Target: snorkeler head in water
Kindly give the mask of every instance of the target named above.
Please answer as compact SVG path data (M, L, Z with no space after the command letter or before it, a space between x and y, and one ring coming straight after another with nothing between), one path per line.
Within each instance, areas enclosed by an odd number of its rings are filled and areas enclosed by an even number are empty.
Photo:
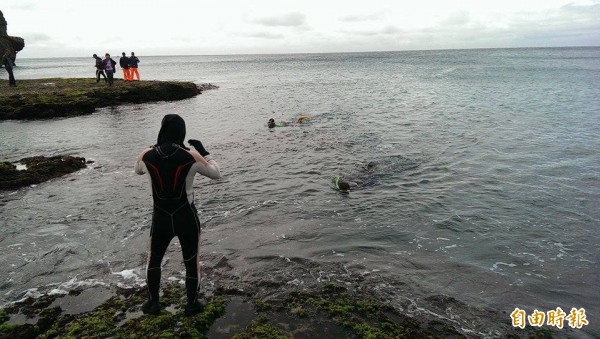
M348 182L349 181L344 181L341 177L337 176L337 177L332 178L333 187L337 190L344 193L349 193L351 187L356 186L358 186L354 183Z
M349 191L351 186L350 185L348 182L342 181L340 182L339 182L337 186L339 189L340 190L345 191Z
M268 128L281 127L283 127L288 126L288 122L282 121L275 122L274 118L270 118L267 124Z

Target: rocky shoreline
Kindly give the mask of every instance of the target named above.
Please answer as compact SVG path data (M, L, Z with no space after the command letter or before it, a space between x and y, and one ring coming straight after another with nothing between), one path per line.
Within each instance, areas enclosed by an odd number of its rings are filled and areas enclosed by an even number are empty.
M269 298L261 298L236 290L219 290L210 298L204 311L194 317L183 316L184 295L183 288L174 284L164 287L161 302L163 309L158 316L146 316L141 313L140 306L146 298L146 291L139 289L118 289L114 296L90 312L75 315L62 312L60 301L64 296L44 296L37 299L30 298L10 306L0 312L0 319L4 322L0 327L0 334L4 337L32 338L69 337L170 337L284 338L309 336L337 338L386 338L409 337L451 337L460 338L465 337L451 325L438 321L425 322L412 319L372 300L358 298L342 286L330 283L315 291L293 290L285 295ZM19 315L36 322L17 325L6 322L13 315ZM81 291L74 291L68 297L75 297Z
M256 274L237 275L224 257L219 258L207 255L201 284L202 298L208 303L203 312L191 317L184 316L185 294L183 282L171 281L162 285L161 313L155 316L142 314L140 307L147 297L145 287L110 287L104 284L83 290L60 291L6 305L0 312L0 338L109 337L127 337L136 338L159 337L213 338L453 338L502 337L552 338L556 334L552 329L513 328L506 313L469 307L448 296L435 295L427 298L439 309L451 310L461 308L470 308L462 315L468 323L474 320L480 322L476 326L486 331L464 329L464 324L452 318L436 317L429 313L412 314L409 308L393 306L386 298L377 294L374 281L379 278L354 273L335 281L314 281L308 284L306 273L312 270L337 270L334 264L284 260L293 267L287 272L295 272L296 278L291 281L281 275L280 260ZM475 313L477 318L467 320Z
M16 87L9 88L6 81L0 81L4 90L0 91L0 120L20 120L43 119L81 115L93 113L97 108L132 103L141 103L163 101L172 101L190 98L202 93L202 91L219 87L211 84L197 85L191 82L161 81L124 81L116 78L113 86L109 87L102 81L97 83L95 79L83 78L47 78L49 79L18 80Z

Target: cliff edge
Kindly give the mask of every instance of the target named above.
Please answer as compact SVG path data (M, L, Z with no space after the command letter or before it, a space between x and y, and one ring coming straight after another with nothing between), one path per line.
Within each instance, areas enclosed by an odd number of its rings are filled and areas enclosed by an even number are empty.
M24 39L20 37L9 36L7 32L7 22L4 17L2 11L0 11L0 56L3 55L7 51L10 53L13 63L15 63L17 53L23 49L25 45Z

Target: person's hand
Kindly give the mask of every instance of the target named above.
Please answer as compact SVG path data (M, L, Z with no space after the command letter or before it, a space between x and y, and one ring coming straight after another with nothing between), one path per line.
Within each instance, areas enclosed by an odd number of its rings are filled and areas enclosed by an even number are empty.
M200 141L198 140L193 139L189 139L188 142L188 143L198 151L200 155L204 157L210 154L204 147Z

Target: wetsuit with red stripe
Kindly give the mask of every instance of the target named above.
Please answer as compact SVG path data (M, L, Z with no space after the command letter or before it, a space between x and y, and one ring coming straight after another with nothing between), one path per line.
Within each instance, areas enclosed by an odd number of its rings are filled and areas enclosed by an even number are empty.
M193 178L196 172L212 178L220 177L218 166L210 157L198 159L199 156L175 144L168 144L151 148L142 154L136 165L136 170L138 174L148 173L151 180L154 207L150 240L150 249L148 254L147 283L151 300L158 300L161 274L161 263L170 242L177 235L181 246L186 272L185 282L188 302L193 303L197 297L199 281L199 263L198 258L200 238L200 224L193 201Z

